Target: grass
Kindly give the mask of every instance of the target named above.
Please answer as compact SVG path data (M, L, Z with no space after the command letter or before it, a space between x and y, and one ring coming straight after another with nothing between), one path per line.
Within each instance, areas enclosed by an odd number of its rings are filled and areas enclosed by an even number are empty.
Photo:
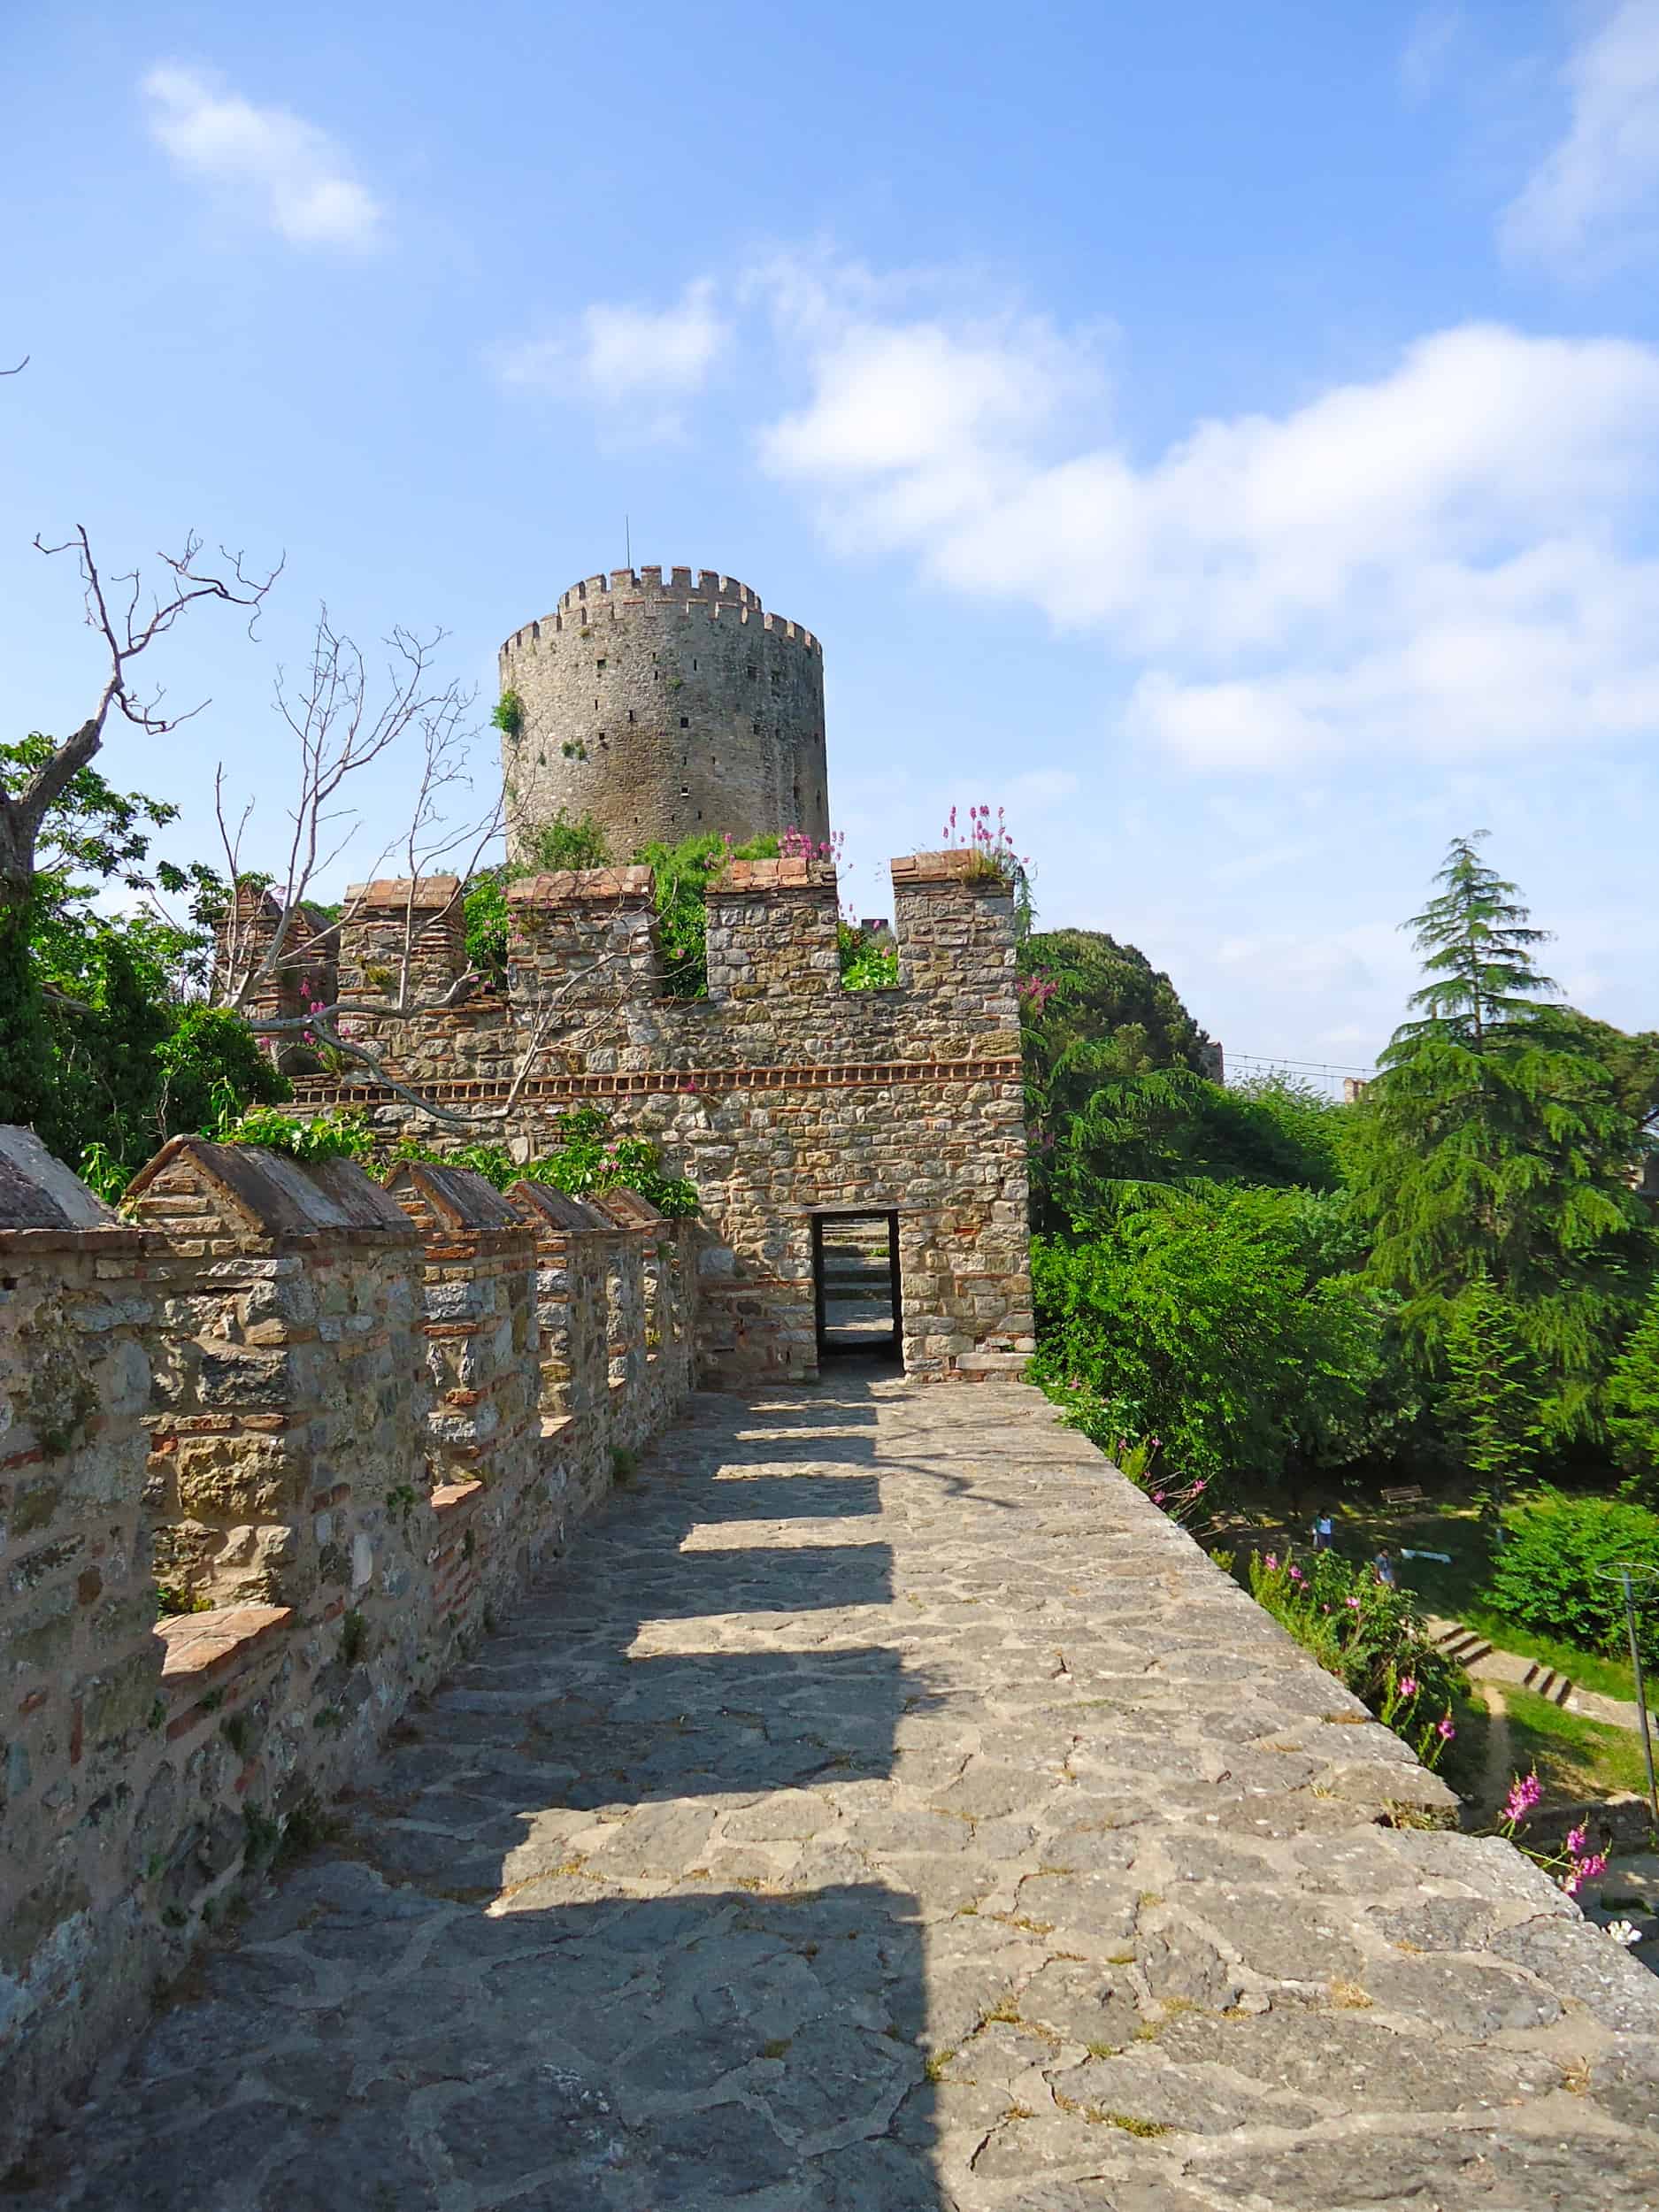
M1508 1712L1513 1765L1523 1775L1534 1767L1545 1789L1545 1804L1604 1796L1613 1791L1644 1791L1646 1773L1639 1733L1571 1714L1530 1692L1505 1687L1502 1694Z
M1438 1770L1471 1805L1471 1824L1482 1827L1494 1818L1510 1776L1535 1770L1543 1786L1543 1809L1604 1798L1620 1792L1645 1790L1645 1775L1640 1736L1636 1732L1566 1712L1548 1700L1509 1685L1494 1686L1502 1695L1508 1723L1509 1756L1498 1778L1498 1799L1483 1799L1487 1750L1493 1724L1482 1685L1474 1685L1470 1701L1457 1702L1453 1716L1457 1731Z

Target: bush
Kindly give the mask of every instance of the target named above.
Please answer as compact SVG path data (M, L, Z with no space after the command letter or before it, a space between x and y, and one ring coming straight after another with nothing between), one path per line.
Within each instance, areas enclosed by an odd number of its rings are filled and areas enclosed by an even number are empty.
M838 961L842 987L851 992L892 987L899 983L899 957L896 945L890 940L868 933L859 926L843 919L837 924Z
M1125 1216L1081 1242L1039 1237L1033 1248L1040 1347L1033 1373L1095 1442L1160 1437L1174 1481L1234 1475L1279 1476L1302 1467L1345 1464L1366 1448L1368 1387L1382 1370L1385 1320L1350 1275L1316 1279L1310 1263L1306 1194L1252 1191L1226 1194L1171 1194L1167 1202Z
M699 1213L700 1202L695 1186L687 1179L665 1173L659 1148L649 1140L615 1133L608 1113L598 1106L574 1109L562 1117L557 1125L559 1141L552 1151L527 1164L521 1171L527 1179L542 1181L574 1195L626 1187L636 1192L667 1218L689 1218Z
M158 1114L165 1133L206 1129L227 1102L240 1110L251 1105L273 1105L291 1097L291 1086L263 1050L243 1016L231 1010L193 1004L181 1010L172 1033L156 1048L155 1056L163 1077Z
M1517 1624L1563 1637L1590 1649L1615 1653L1624 1650L1626 1632L1622 1587L1616 1582L1600 1578L1596 1571L1626 1561L1659 1569L1659 1516L1639 1505L1604 1498L1570 1496L1546 1487L1505 1515L1506 1540L1496 1554L1483 1601ZM1645 1657L1659 1660L1659 1582L1645 1586L1637 1579L1639 1636Z
M376 1147L371 1130L359 1117L329 1114L304 1119L271 1108L255 1108L221 1133L223 1141L264 1147L311 1164L341 1157L369 1162Z
M641 846L634 853L634 862L654 869L659 945L664 963L665 987L672 997L700 998L708 995L706 895L710 885L731 861L777 857L781 841L775 834L759 837L742 844L734 844L728 834L711 832L693 835L672 846L658 841Z
M1448 1739L1440 1730L1455 1694L1464 1686L1462 1671L1435 1645L1410 1594L1380 1582L1372 1566L1351 1562L1328 1551L1314 1554L1305 1566L1291 1557L1252 1555L1249 1583L1254 1598L1331 1673L1432 1764Z

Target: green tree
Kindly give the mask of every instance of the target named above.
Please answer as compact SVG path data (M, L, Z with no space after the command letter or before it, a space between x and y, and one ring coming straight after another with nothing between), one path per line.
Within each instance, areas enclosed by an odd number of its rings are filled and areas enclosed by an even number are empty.
M1485 1274L1479 1274L1452 1303L1445 1350L1450 1374L1448 1396L1462 1429L1466 1465L1481 1483L1483 1509L1502 1531L1501 1517L1510 1489L1525 1482L1532 1471L1538 1443L1538 1405L1532 1363L1513 1310Z
M1101 1225L1086 1240L1038 1237L1033 1256L1040 1343L1035 1374L1097 1442L1158 1437L1173 1471L1208 1481L1229 1473L1294 1478L1310 1466L1346 1463L1364 1448L1367 1393L1384 1360L1385 1314L1352 1274L1317 1277L1312 1256L1317 1239L1302 1216L1302 1194L1171 1190L1160 1202Z
M1481 861L1475 839L1453 842L1434 900L1410 922L1429 979L1411 999L1417 1012L1394 1033L1342 1149L1358 1209L1375 1233L1371 1276L1402 1296L1405 1329L1432 1371L1441 1371L1453 1303L1483 1273L1510 1307L1542 1381L1540 1422L1552 1440L1601 1434L1601 1391L1613 1353L1651 1269L1653 1237L1628 1177L1641 1141L1608 1069L1579 1048L1533 958L1540 939L1515 889Z
M1608 1387L1609 1423L1617 1458L1632 1478L1627 1489L1650 1504L1659 1491L1659 1284L1655 1284L1640 1317L1614 1366Z

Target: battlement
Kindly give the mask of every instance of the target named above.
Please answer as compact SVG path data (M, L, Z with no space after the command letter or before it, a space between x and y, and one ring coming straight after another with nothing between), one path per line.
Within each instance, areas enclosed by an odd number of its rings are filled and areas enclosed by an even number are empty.
M838 872L830 860L792 856L728 862L706 891L707 995L692 1001L669 993L651 868L637 864L528 875L509 885L508 989L404 1023L389 1016L374 1026L377 1045L424 1079L474 1077L468 1046L482 1035L498 1056L534 1033L606 1068L743 1062L803 1064L816 1052L864 1063L884 1057L1006 1056L1018 1050L1012 885L976 853L959 849L902 856L892 863L899 979L885 988L848 992L840 980ZM357 886L341 926L340 977L349 996L391 996L408 939L411 979L426 997L442 998L467 969L460 886L455 877Z
M790 619L765 611L760 595L741 581L716 572L673 566L665 583L662 567L648 565L637 570L622 569L587 578L564 592L552 612L516 630L501 649L503 657L536 647L544 637L593 629L596 624L630 619L636 615L694 617L755 626L821 657L822 645L814 633Z

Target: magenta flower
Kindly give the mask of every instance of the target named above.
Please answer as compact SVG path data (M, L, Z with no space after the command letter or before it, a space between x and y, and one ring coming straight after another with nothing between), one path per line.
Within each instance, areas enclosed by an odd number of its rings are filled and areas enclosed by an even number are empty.
M1541 1796L1541 1785L1534 1770L1526 1778L1515 1778L1504 1804L1502 1817L1511 1824L1522 1821Z
M1587 1831L1580 1824L1570 1831L1565 1839L1565 1848L1569 1855L1576 1857L1583 1852L1586 1839Z
M1361 1601L1358 1596L1350 1594L1345 1601L1347 1606L1357 1612L1361 1608Z
M1264 1563L1269 1571L1278 1571L1279 1562L1277 1555L1272 1552L1265 1555Z
M1397 1686L1398 1694L1403 1699L1409 1700L1415 1697L1417 1693L1419 1686L1415 1677L1407 1675L1400 1678Z
M1437 1731L1442 1740L1450 1741L1457 1732L1448 1715L1442 1718L1437 1725Z

